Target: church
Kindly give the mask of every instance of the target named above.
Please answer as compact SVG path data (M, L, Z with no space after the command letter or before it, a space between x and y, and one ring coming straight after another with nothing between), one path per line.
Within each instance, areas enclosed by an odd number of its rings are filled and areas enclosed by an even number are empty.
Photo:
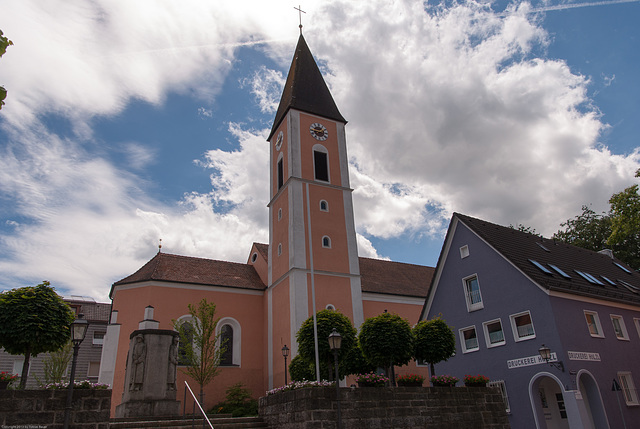
M112 304L111 318L104 341L100 381L113 385L112 412L120 402L124 387L125 367L131 334L150 316L160 329L172 329L172 319L186 322L190 320L187 306L205 299L217 305L218 329L228 345L219 374L205 389L205 404L208 408L224 399L226 388L241 381L257 398L288 380L282 349L286 345L290 350L289 360L297 355L296 334L301 324L315 312L325 309L334 309L349 317L357 329L368 318L387 312L399 314L412 325L418 322L435 268L359 257L357 248L352 196L349 177L345 126L347 122L338 109L306 42L301 33L268 140L270 148L270 195L264 199L269 208L269 244L253 243L246 264L176 255L159 252L135 273L113 284L110 293ZM194 388L198 385L178 370L178 400L183 401L184 380ZM427 376L427 367L413 363L395 373L412 372ZM187 397L186 405L190 411L191 402Z

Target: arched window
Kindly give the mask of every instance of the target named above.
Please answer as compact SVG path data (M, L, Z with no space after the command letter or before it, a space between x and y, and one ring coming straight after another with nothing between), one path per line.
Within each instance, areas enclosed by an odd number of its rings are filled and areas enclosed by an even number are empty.
M192 324L190 320L186 320L182 322L182 334L179 342L178 353L178 365L183 365L181 366L189 365L189 357L193 352L193 333L194 329ZM186 338L186 341L183 339Z
M331 241L329 237L328 236L324 236L322 239L322 247L327 248L331 248Z
M225 351L221 357L221 366L241 366L241 350L242 346L241 337L241 327L238 321L231 317L223 317L218 323L217 332L220 336L218 346L224 345Z
M330 211L329 210L329 206L327 201L325 200L321 200L320 203L320 210L326 212Z
M224 347L224 351L222 354L220 364L222 366L229 366L233 365L233 328L228 324L222 325L220 338L222 347Z
M277 190L278 190L283 186L284 180L283 160L283 156L281 153L280 156L277 162L277 180L278 185Z
M314 175L315 179L316 180L324 181L329 182L329 167L328 152L326 148L322 145L317 144L313 146Z

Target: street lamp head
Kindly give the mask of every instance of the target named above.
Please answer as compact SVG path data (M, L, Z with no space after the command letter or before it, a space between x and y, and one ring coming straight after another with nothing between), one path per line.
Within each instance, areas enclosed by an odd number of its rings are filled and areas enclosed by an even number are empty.
M77 319L72 322L70 327L71 329L71 339L74 345L75 346L80 344L84 340L89 324L87 320L83 319L83 314L79 314Z
M285 344L284 347L280 350L282 350L282 354L285 358L286 357L289 355L289 349Z
M334 328L332 333L329 335L328 339L331 351L332 350L340 350L342 338L335 328Z
M551 350L543 344L542 345L538 350L540 355L545 362L548 362L551 358Z

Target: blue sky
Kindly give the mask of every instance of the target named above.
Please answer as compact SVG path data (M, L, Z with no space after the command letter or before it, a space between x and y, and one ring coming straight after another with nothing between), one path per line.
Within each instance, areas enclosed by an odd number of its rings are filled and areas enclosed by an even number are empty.
M8 90L7 104L0 112L0 290L50 280L60 293L91 296L105 301L111 283L135 271L155 254L160 237L165 252L242 262L246 261L252 241L267 242L267 136L298 35L298 14L288 2L128 1L83 2L10 0L3 2L0 28L15 43L0 60L0 81ZM567 2L449 2L383 1L357 2L332 0L302 4L305 37L345 118L360 255L435 266L451 213L456 211L505 225L523 223L548 236L585 204L606 211L608 196L638 181L633 174L640 166L639 1Z

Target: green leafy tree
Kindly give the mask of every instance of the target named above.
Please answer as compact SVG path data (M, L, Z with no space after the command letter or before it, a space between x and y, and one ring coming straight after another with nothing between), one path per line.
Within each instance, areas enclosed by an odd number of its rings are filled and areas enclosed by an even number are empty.
M414 346L414 339L412 331L408 321L396 314L384 313L377 316L366 320L361 327L359 338L359 342L364 357L372 364L381 367L390 368L391 378L392 385L395 385L395 373L394 366L401 366L405 365L413 358Z
M607 240L607 244L612 247L617 257L624 261L636 270L640 269L640 196L638 193L639 185L634 185L627 188L623 191L615 194L609 200L611 207L609 216L611 221L611 233ZM636 177L640 177L640 168L636 173Z
M190 324L172 320L174 328L178 331L181 344L180 347L183 354L182 358L185 365L181 370L196 381L200 388L200 400L203 401L204 393L204 387L212 381L218 373L222 355L226 349L224 344L220 344L220 333L216 334L216 330L219 320L216 316L216 305L203 298L197 305L189 304L188 309L192 319Z
M49 353L43 360L43 366L44 378L40 384L58 383L62 382L66 371L73 355L73 346L71 341L68 341L63 347L56 351Z
M562 229L556 232L552 237L556 239L586 249L594 251L599 251L605 248L608 238L611 234L611 218L605 213L597 214L586 205L582 205L582 214L568 220L560 225Z
M436 316L430 320L422 320L412 329L415 337L415 347L414 356L416 360L420 360L429 363L431 376L435 375L435 371L434 364L439 362L448 360L455 352L455 336L452 330L440 316Z
M376 366L370 363L364 356L361 349L360 345L356 341L356 343L347 354L344 365L345 367L344 369L347 374L365 374L376 371Z
M342 337L341 349L338 354L339 369L341 377L347 375L343 363L347 355L356 342L356 336L357 332L349 318L336 310L326 310L319 311L316 315L318 340L318 346L321 374L321 378L331 378L334 359L333 353L330 349L328 338L334 328L339 332ZM306 361L313 365L315 371L315 346L313 326L313 317L309 317L301 326L297 334L298 350L299 355Z
M315 379L316 375L315 370L315 364L305 359L300 355L296 355L291 361L289 365L289 374L292 381L296 381L311 380Z
M0 347L4 347L7 352L14 355L25 355L19 388L25 389L31 356L36 356L41 353L56 351L66 344L70 337L70 325L74 319L74 313L50 285L46 280L39 285L14 289L0 293Z
M608 213L597 214L587 206L583 206L581 214L561 224L562 229L555 233L553 237L570 244L594 251L599 251L606 248L611 249L616 257L635 269L640 269L640 197L638 185L632 185L621 192L613 194L609 201L610 209ZM640 169L635 172L635 177L640 177Z
M7 47L13 45L13 42L3 35L2 29L0 32L0 57L2 57L6 52ZM7 93L6 89L2 86L0 86L0 111L5 103L4 102L6 97Z

